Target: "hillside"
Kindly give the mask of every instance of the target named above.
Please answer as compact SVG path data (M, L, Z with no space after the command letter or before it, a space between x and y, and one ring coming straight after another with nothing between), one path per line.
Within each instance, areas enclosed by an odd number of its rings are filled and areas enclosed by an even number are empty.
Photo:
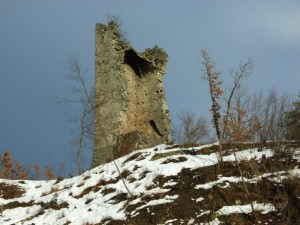
M189 148L182 148L175 146L160 145L153 148L136 151L116 160L126 184L133 196L129 195L122 181L113 162L102 165L84 173L80 176L69 179L60 179L49 181L25 181L0 180L0 224L34 224L38 225L45 224L65 225L70 224L86 225L91 224L134 224L138 225L147 224L240 224L300 224L300 153L299 149L291 156L273 151L271 147L260 149L245 145L241 145L234 151L227 148L222 167L217 164L217 145L208 145Z

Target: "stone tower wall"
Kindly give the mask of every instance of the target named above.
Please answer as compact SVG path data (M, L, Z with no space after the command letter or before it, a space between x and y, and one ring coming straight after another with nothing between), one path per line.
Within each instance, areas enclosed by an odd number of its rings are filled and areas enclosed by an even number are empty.
M96 24L96 49L95 72L95 119L94 123L95 131L95 148L92 163L92 167L105 163L109 159L111 159L111 150L117 151L125 147L131 150L154 146L161 143L166 143L171 141L171 126L162 81L167 65L167 54L161 49L157 47L150 49L146 49L143 53L139 53L133 49L130 45L122 42L117 25L112 22L107 26L100 24Z

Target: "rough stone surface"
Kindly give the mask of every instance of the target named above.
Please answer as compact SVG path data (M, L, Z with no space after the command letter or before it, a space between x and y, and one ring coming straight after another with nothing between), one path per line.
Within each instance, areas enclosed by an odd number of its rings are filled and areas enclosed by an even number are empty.
M95 139L95 147L92 162L92 167L105 163L112 158L111 151L124 151L132 150L154 146L161 143L167 143L171 141L171 127L168 108L165 99L165 95L162 80L166 70L168 56L163 49L156 47L151 49L147 49L142 53L137 52L127 43L123 41L117 26L113 21L106 26L101 24L96 24L96 49L95 72L95 129L94 133Z

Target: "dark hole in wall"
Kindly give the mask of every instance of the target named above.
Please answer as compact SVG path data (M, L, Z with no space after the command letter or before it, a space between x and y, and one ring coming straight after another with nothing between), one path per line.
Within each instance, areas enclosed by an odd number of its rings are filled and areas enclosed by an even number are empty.
M154 120L150 120L149 122L154 131L160 136L163 137L163 136L160 132L156 125L156 124Z
M140 57L134 50L130 49L125 51L124 59L124 63L128 64L134 71L136 75L138 75L140 78L152 69L152 64L146 60Z

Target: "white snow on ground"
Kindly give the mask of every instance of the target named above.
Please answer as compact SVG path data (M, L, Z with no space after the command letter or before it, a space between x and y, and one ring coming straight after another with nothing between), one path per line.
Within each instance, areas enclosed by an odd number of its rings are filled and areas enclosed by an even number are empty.
M252 212L252 209L250 204L246 205L242 205L228 206L224 206L216 212L219 214L222 215L228 215L234 213L243 213L247 214ZM259 204L255 202L252 202L254 210L259 211L263 214L265 214L272 211L276 211L275 207L271 204Z
M152 200L148 202L144 205L140 207L139 207L135 210L139 210L146 207L156 205L163 204L171 202L175 199L179 197L178 195L173 196L169 196L167 195L166 197L162 199Z
M135 205L140 203L142 196L168 192L170 186L176 186L176 182L171 180L164 184L162 188L157 187L154 181L157 176L175 176L185 168L196 169L200 167L215 165L218 161L218 154L214 153L208 155L204 154L192 155L182 154L182 149L177 148L173 149L166 149L167 145L160 145L153 148L135 151L128 155L115 160L122 172L129 170L131 174L127 176L125 181L127 186L134 196L134 200L129 201L125 200L117 203L113 198L118 195L124 195L126 199L127 191L119 177L116 167L112 162L105 164L86 172L80 176L64 180L56 184L55 181L26 181L22 182L0 179L0 183L15 184L26 191L23 196L15 199L6 199L0 198L0 224L5 225L48 224L62 225L68 223L76 225L81 225L87 223L100 223L107 218L111 218L117 220L125 220L125 209L126 205ZM68 206L59 210L49 209L45 209L41 215L37 215L42 209L42 205L28 206L24 206L12 209L7 209L2 212L1 205L16 201L26 203L32 201L49 204L54 198L58 204L67 202ZM260 152L256 149L250 149L235 153L238 160L247 160L254 159L259 161L263 155L270 157L273 155L272 150L266 149ZM241 182L241 177L219 177L218 180L195 186L196 190L200 188L208 189L217 184L222 184L224 188L232 183ZM233 206L225 206L217 211L221 214L240 213L250 213L251 209L250 205L237 205ZM131 216L137 216L140 209L150 206L174 201L178 196L171 196L167 195L163 199L153 200L144 205L137 207ZM270 204L265 205L254 203L254 209L264 212L273 211L276 209ZM173 163L165 163L169 160L177 160L179 154L185 161ZM224 161L235 161L235 156L232 154L224 157ZM290 175L296 176L300 176L300 170L297 168L290 172ZM211 145L204 146L193 148L199 152L203 148ZM152 158L167 153L173 153L169 156L160 157ZM81 196L80 195L86 188L90 189L88 193ZM211 224L220 224L216 218ZM204 198L199 198L194 201L199 202ZM244 179L247 183L252 181Z
M232 183L237 183L242 181L243 180L239 177L222 177L220 178L216 181L210 182L203 184L197 185L196 184L195 189L203 188L201 189L210 189L214 186L218 184L226 182L226 188L229 184L229 182Z

